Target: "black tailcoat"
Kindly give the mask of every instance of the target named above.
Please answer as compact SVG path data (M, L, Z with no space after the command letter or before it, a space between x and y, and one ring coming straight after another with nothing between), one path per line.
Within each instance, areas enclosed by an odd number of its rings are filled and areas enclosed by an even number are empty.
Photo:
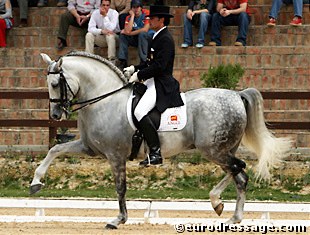
M173 76L173 70L175 54L175 46L174 41L170 33L166 27L163 30L159 32L149 45L148 61L147 66L136 66L136 69L141 69L138 73L138 78L140 81L144 81L150 78L154 77L155 84L157 97L156 102L156 107L160 112L164 112L167 108L174 107L182 106L183 102L180 95L180 87L179 83Z

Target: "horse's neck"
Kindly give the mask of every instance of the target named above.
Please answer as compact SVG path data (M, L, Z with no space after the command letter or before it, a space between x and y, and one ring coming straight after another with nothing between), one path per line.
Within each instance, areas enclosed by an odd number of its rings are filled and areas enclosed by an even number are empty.
M106 72L100 73L100 71L97 75L93 76L85 76L80 78L79 81L79 89L78 98L81 99L88 99L96 97L101 95L106 94L117 89L118 89L123 86L123 84L120 78L118 78L116 74L111 72L105 73Z

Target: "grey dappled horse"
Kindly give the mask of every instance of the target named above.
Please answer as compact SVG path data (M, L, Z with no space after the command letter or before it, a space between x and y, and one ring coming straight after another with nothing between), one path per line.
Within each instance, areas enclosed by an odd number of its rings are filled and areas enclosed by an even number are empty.
M73 52L53 62L47 54L40 54L48 66L47 80L50 98L51 116L57 120L62 118L64 111L69 108L72 100L85 101L85 107L79 110L78 119L78 127L80 134L80 139L70 142L56 145L50 149L46 157L36 170L30 189L30 193L34 193L40 190L43 185L40 181L55 158L65 153L84 153L102 155L107 158L114 175L119 204L119 216L105 227L108 228L116 228L120 224L125 223L128 218L125 199L126 187L126 161L131 149L131 138L134 132L128 121L126 113L126 107L131 91L128 87L121 89L127 83L124 75L112 64L103 58L83 52ZM251 88L239 92L221 89L205 88L186 92L187 114L188 123L185 128L179 131L159 133L162 153L165 158L189 149L197 148L209 160L219 165L228 174L210 191L210 198L213 208L219 216L223 210L223 204L220 198L222 192L233 179L236 186L237 194L236 209L231 219L226 223L238 223L242 220L246 186L248 178L244 171L245 163L234 156L241 142L256 154L259 160L257 169L258 177L265 179L270 178L269 170L285 156L290 147L290 140L283 138L275 138L265 126L263 114L263 100L261 94L255 89ZM139 156L144 155L141 147Z

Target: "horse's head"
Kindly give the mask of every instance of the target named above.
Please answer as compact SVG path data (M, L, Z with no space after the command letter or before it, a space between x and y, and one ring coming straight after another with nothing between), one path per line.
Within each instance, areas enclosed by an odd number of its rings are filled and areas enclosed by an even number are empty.
M48 72L47 79L50 101L50 114L52 118L59 121L64 113L68 114L71 103L74 97L78 90L78 85L66 72L65 68L62 67L63 61L62 57L56 61L52 61L48 55L41 53L42 58L48 65Z

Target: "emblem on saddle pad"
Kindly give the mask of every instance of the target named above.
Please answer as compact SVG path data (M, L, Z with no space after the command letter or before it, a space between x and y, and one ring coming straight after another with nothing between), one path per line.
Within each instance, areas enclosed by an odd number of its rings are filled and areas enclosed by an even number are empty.
M161 114L160 122L159 126L158 131L175 131L182 130L185 126L187 122L186 107L186 103L185 94L181 92L181 97L183 101L184 105L180 107L175 107L167 109L164 113ZM130 124L133 129L136 129L132 117L132 103L134 97L136 97L132 94L129 98L127 104L127 114L128 120Z

